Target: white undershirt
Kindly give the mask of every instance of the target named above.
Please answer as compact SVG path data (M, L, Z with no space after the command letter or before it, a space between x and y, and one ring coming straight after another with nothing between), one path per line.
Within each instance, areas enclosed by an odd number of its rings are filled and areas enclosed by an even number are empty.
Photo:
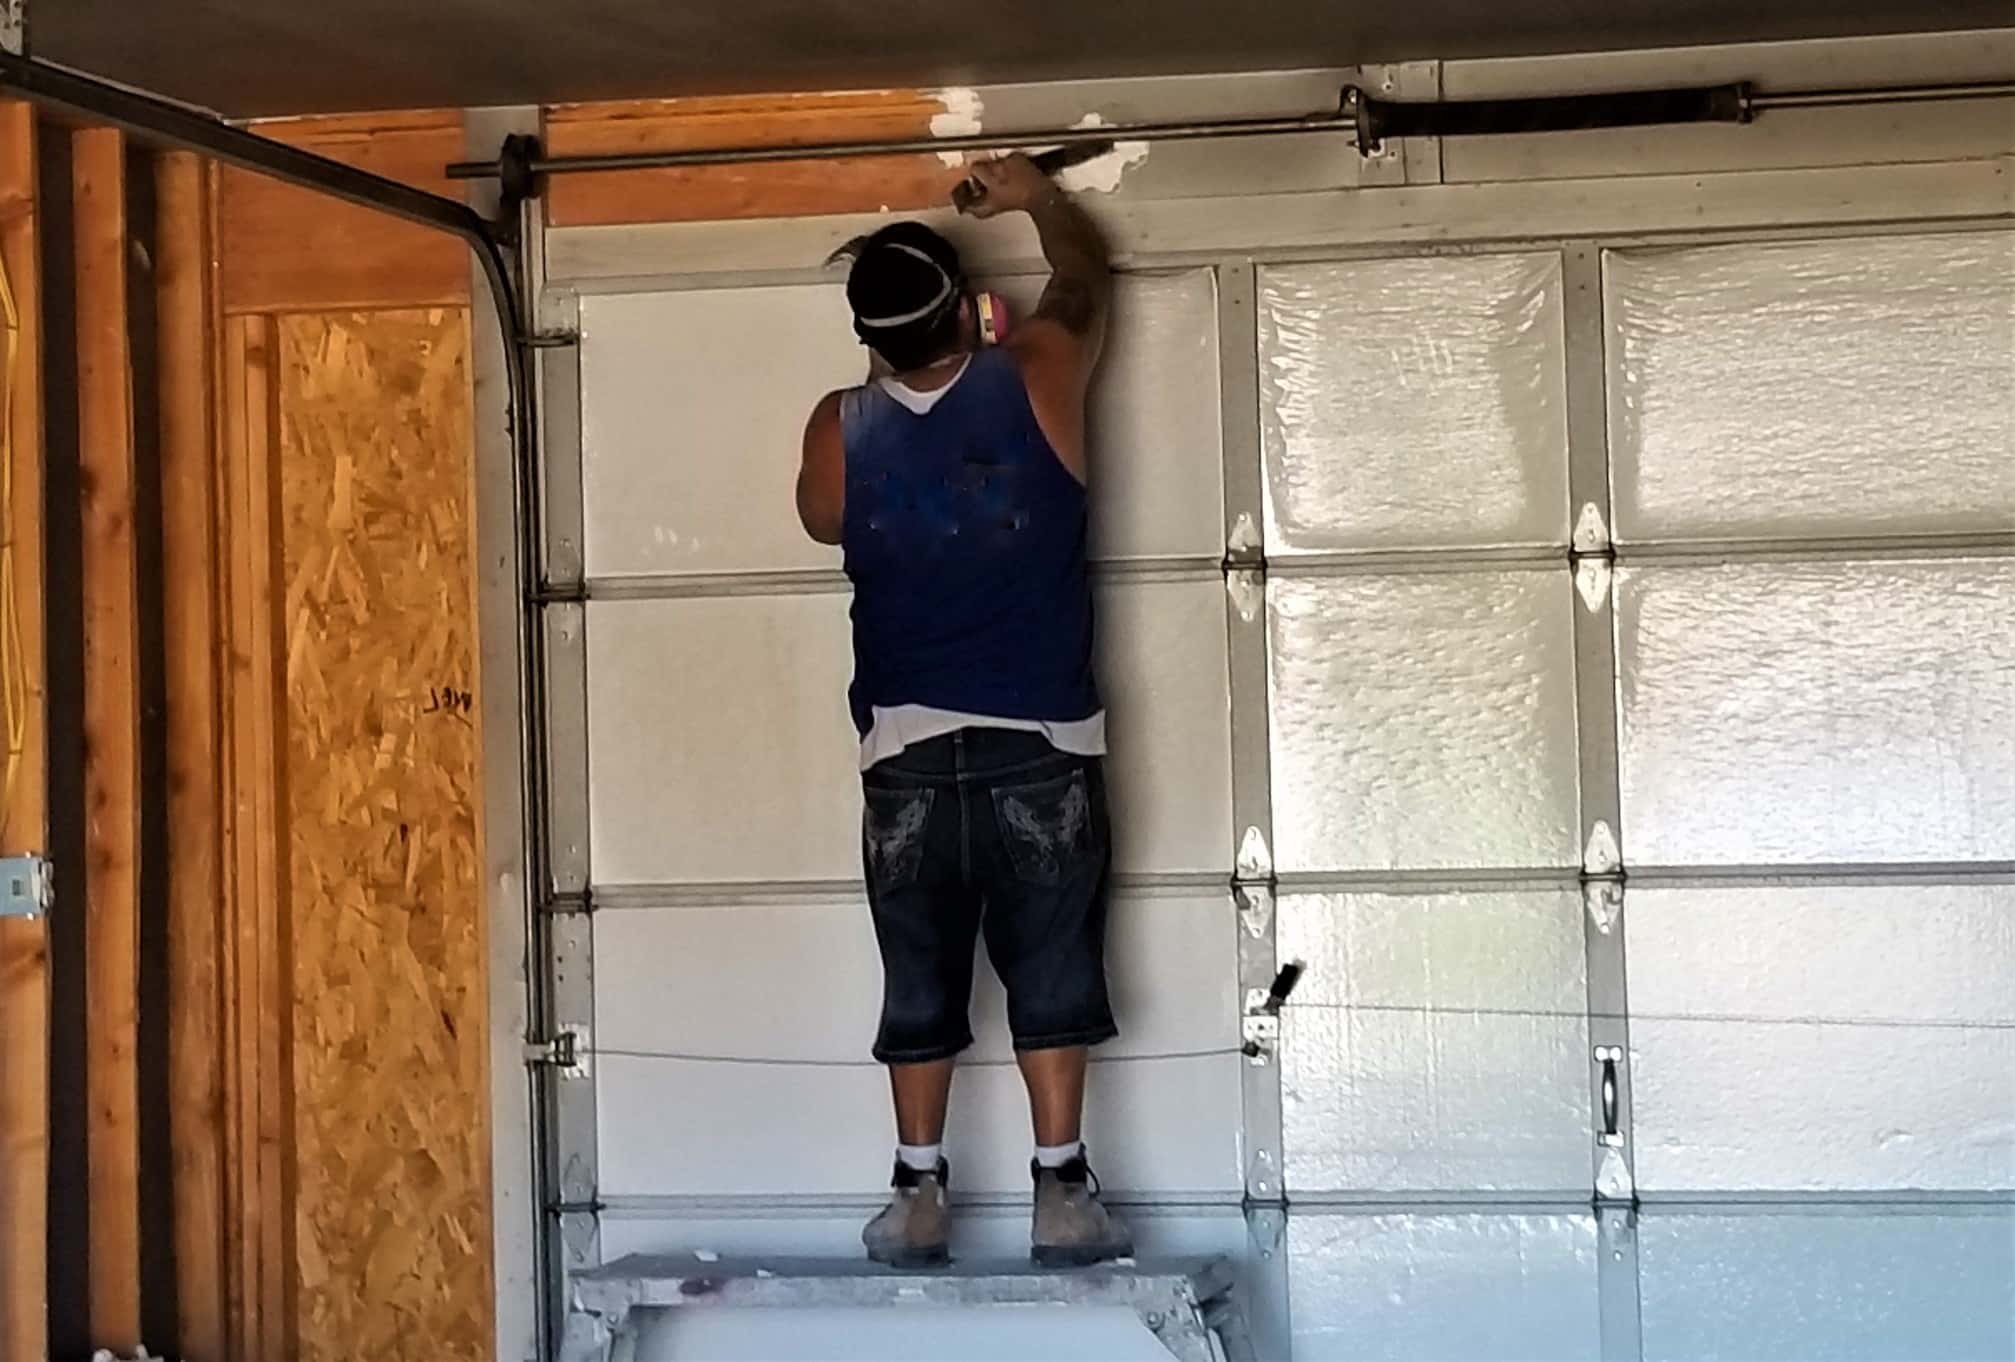
M864 771L911 746L957 731L976 727L1040 733L1058 751L1093 758L1106 755L1105 714L1102 710L1088 718L1075 721L1016 720L911 704L889 707L871 706L871 726L861 745L860 769Z
M936 388L928 390L913 389L892 375L878 380L878 386L906 409L918 416L926 414L957 385L966 373L972 358L969 352L961 362L957 371L948 381Z

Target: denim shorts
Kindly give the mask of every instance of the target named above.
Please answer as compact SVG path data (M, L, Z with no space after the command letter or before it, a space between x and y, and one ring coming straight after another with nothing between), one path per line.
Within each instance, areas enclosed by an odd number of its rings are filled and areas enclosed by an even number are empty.
M1015 1049L1030 1050L1094 1044L1116 1036L1103 968L1111 852L1102 761L1059 752L1037 733L974 727L917 744L864 772L863 852L871 911L884 967L884 1005L873 1055L884 1063L926 1062L954 1056L972 1043L968 1011L977 939L984 938L989 959L1005 988Z

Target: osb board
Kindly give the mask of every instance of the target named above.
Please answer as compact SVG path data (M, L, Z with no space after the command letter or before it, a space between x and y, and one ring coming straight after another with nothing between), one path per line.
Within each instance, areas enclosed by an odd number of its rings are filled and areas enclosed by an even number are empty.
M466 246L458 238L246 171L226 168L222 173L220 237L221 286L228 312L276 312L467 303L471 270ZM465 156L462 116L456 109L261 122L251 127L257 133L431 192L461 199L463 187L445 179L444 166Z
M476 815L475 652L471 518L473 442L467 313L464 309L283 317L279 329L291 885L300 1359L487 1359L491 1311L485 1010Z
M21 707L18 751L10 741L11 773L0 812L0 854L19 854L46 849L45 677L42 630L42 442L35 132L32 110L24 103L0 101L0 254L15 307L12 368L0 371L0 422L6 422L10 459L3 516L15 613L0 626L13 628L14 701ZM37 1358L46 1350L46 1230L48 1151L48 1108L46 926L40 920L0 919L0 1093L0 1264L0 1358ZM0 361L8 339L0 333Z
M934 153L823 161L805 160L551 176L546 197L548 222L557 226L747 218L916 209L943 204L963 172L947 166ZM912 138L930 135L931 119L944 112L943 102L925 90L892 90L844 93L707 97L554 106L544 114L544 139L549 155L568 155L636 151L780 146Z

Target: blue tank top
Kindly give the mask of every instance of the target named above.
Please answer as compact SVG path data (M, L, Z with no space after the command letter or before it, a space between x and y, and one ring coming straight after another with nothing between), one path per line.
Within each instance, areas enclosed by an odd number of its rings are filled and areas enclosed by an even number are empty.
M982 349L930 411L915 414L874 383L848 392L841 402L846 475L842 541L845 570L853 586L852 622L855 668L849 703L859 732L868 734L874 708L911 704L1005 719L1065 722L1090 718L1101 709L1092 669L1093 609L1087 570L1086 490L1058 459L1036 421L1014 357L1001 349Z

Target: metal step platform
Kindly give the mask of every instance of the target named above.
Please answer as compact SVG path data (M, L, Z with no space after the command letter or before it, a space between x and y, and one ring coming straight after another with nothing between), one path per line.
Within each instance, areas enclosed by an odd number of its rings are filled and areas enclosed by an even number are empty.
M876 1309L1059 1305L1129 1308L1178 1362L1256 1362L1231 1262L1224 1258L1126 1260L1084 1269L1038 1269L1026 1261L978 1261L923 1271L893 1269L858 1260L803 1258L707 1259L694 1254L630 1256L575 1276L560 1362L635 1362L641 1311L732 1308Z

